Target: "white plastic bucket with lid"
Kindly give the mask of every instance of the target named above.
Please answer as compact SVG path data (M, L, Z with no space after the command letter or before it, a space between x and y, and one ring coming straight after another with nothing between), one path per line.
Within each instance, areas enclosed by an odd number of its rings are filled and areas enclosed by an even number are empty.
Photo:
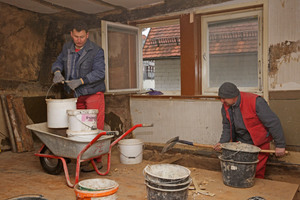
M143 143L141 140L137 139L123 139L118 142L118 147L120 151L120 162L123 164L137 164L142 162L143 156Z
M71 98L69 99L46 99L47 107L47 124L48 128L67 128L68 126L68 119L67 110L72 110L76 109L76 106L77 98Z
M96 129L98 130L82 131L72 131L68 129L69 130L66 130L67 137L70 139L75 141L88 142L92 141L100 132L102 132L103 131Z
M71 131L83 131L96 130L97 128L97 116L98 110L96 109L78 109L76 110L67 110L68 117L69 129Z

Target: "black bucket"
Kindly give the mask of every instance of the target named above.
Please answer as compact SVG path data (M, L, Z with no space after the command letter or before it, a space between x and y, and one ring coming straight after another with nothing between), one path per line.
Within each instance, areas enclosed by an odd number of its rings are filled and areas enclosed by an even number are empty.
M188 188L190 185L192 180L190 177L190 170L184 167L179 165L169 164L158 164L154 165L147 165L144 170L146 189L147 187L147 200L160 200L164 199L169 200L187 200L188 196Z
M170 190L166 189L156 188L146 183L147 193L147 200L187 200L188 198L188 191L189 185L183 188L178 189L174 189Z
M237 142L232 142L228 143L223 143L222 146L222 158L227 160L231 160L241 162L254 162L258 159L258 155L261 150L259 147L249 144Z
M228 186L239 188L248 188L253 186L255 177L257 162L258 164L258 160L251 162L242 162L224 159L223 156L219 156L220 161L221 165L222 175L223 179L223 183Z
M169 190L175 190L184 188L190 185L192 181L192 178L189 178L189 180L183 183L161 183L153 182L147 179L145 179L145 183L155 188Z

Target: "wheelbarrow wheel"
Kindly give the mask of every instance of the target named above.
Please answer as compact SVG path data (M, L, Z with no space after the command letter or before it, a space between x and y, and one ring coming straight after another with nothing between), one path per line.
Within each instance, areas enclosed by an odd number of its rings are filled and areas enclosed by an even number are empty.
M63 165L61 160L60 159L48 158L44 157L40 157L40 162L42 166L43 169L48 173L53 175L57 175L60 174L63 169ZM53 154L45 145L44 147L41 151L41 153L50 155L54 155Z

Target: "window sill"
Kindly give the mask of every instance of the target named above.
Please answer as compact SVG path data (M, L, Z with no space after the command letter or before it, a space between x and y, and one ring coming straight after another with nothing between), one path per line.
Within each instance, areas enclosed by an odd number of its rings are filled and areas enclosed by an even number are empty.
M194 95L196 96L190 95L174 95L176 94L169 95L171 94L165 95L167 94L159 95L150 95L146 93L131 93L126 92L122 93L105 93L105 96L128 96L132 98L136 98L153 99L188 99L205 100L219 100L221 99L217 96L211 95Z
M131 94L130 97L135 98L139 98L162 99L190 99L207 100L219 100L221 99L217 96L204 96L206 95L200 96L201 95L195 96L190 96L174 95L157 95L141 94Z

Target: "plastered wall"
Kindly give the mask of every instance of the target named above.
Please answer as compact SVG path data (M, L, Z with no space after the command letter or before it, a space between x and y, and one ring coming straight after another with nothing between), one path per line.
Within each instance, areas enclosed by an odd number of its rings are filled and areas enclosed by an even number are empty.
M219 141L222 130L221 103L220 101L200 100L196 100L162 99L148 99L134 98L134 97L130 99L130 105L133 125L141 123L148 124L153 124L153 127L145 128L140 128L134 131L134 137L141 139L146 142L165 143L170 139L179 136L180 139L205 144L214 144Z
M269 91L288 90L300 90L300 19L300 0L273 0L269 2L269 70Z

